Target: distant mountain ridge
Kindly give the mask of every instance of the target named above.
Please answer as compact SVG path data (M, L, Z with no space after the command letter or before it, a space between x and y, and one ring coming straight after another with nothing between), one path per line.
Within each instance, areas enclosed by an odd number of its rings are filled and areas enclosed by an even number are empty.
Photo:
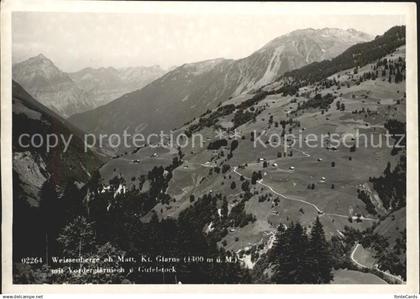
M369 42L357 44L349 48L341 54L331 60L327 60L320 62L316 62L295 70L285 73L285 77L290 77L296 80L304 80L310 83L323 79L341 70L364 65L390 53L400 46L405 45L405 26L395 26L390 29L381 36L377 36L375 39Z
M41 54L14 65L13 66L12 75L14 80L20 84L42 104L48 107L64 117L66 117L77 112L84 111L94 108L95 106L91 100L89 93L77 86L73 81L68 74L62 71L49 59Z
M167 72L158 65L154 65L149 67L136 67L116 68L112 67L90 68L85 68L76 72L69 73L69 75L79 87L89 92L94 99L96 106L101 106L119 97L124 94L135 90L140 89Z
M86 68L77 72L67 73L62 71L48 58L42 54L40 54L13 65L13 79L21 84L26 90L43 104L58 113L63 117L68 117L73 114L83 112L94 108L104 104L128 92L141 88L162 75L166 72L158 66L144 67L133 67L117 69L112 67L104 68Z
M220 58L182 65L141 89L123 96L108 104L84 113L73 115L70 119L74 124L89 132L100 133L118 133L124 130L132 131L153 132L161 130L169 130L182 125L185 121L199 115L208 109L213 108L230 97L258 88L272 81L286 72L313 62L334 57L352 45L372 39L369 35L353 30L327 29L307 29L296 31L280 37L273 40L249 56L238 60Z
M75 113L88 110L95 107L91 101L88 93L76 85L67 73L63 72L49 59L41 54L24 61L13 65L12 75L13 79L23 86L30 94L37 98L39 102L65 117Z

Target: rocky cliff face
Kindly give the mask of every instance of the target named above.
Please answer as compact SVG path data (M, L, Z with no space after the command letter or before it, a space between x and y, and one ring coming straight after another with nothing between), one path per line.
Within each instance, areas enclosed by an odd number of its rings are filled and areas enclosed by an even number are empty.
M89 93L78 87L69 75L57 68L51 60L41 54L25 61L18 63L13 66L13 79L20 84L41 103L58 113L63 117L67 117L75 113L92 109L94 105L91 100Z
M112 67L106 68L86 68L77 72L67 73L62 71L49 59L42 54L31 58L13 66L13 79L20 84L41 103L66 118L73 114L87 111L107 103L119 97L124 94L141 88L163 75L166 72L158 66L144 67L133 67L117 69Z

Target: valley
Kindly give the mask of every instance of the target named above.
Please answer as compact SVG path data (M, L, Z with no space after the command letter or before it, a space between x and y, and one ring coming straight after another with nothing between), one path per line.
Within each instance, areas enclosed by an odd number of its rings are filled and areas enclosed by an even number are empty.
M180 262L176 259L183 255L238 258L239 264L221 264L219 268L207 265L183 265L177 275L167 275L166 281L192 283L334 283L400 284L406 281L405 212L406 195L405 191L406 163L405 130L406 119L405 26L396 26L375 39L356 31L335 29L299 30L272 41L250 56L240 60L219 59L184 65L169 72L147 85L92 110L74 114L64 121L72 131L92 133L149 133L163 130L187 140L196 134L202 136L204 147L186 142L182 147L164 140L139 147L119 148L107 154L93 149L94 168L83 161L74 169L80 156L75 156L67 167L73 171L71 184L64 178L57 178L57 202L46 211L64 213L66 221L53 220L62 231L49 232L58 241L50 250L74 250L76 238L70 232L81 230L86 237L84 252L121 255L121 250L134 255L140 252L169 257L156 260L156 265ZM33 181L21 179L27 204L43 206L46 183L56 176L49 166L50 156L15 148L14 170L23 178L26 166L37 176ZM21 114L39 124L45 117L21 107L20 99L17 95L14 106L15 127L23 128ZM160 275L145 276L139 274L124 278L135 283L162 283ZM71 198L66 207L75 214L67 216L62 198ZM299 266L297 271L287 269L289 259ZM307 273L304 264L318 274ZM47 244L41 244L37 251L42 252ZM61 282L61 277L51 277L52 281ZM54 112L46 110L48 114L58 119ZM322 273L323 264L329 269ZM115 281L124 280L117 275Z
M85 68L79 71L68 73L61 70L48 58L43 53L13 65L12 77L18 83L40 102L57 113L62 117L67 118L71 115L93 109L109 102L127 93L140 89L149 83L165 74L165 71L158 66L121 68L117 69L112 67L104 68Z

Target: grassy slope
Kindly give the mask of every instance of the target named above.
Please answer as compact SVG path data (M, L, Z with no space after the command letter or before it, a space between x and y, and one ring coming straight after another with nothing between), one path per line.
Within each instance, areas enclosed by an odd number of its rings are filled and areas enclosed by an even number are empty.
M259 132L266 130L270 133L280 133L279 128L272 127L268 130L268 119L272 114L275 120L286 119L286 111L296 107L298 103L290 104L291 96L271 95L256 105L267 108L257 117L256 123L246 123L237 129L246 136L246 140L239 140L239 146L234 153L233 158L226 162L232 166L247 163L249 166L241 172L249 177L253 170L266 172L264 182L283 194L308 201L315 204L328 213L346 215L358 213L369 216L362 201L357 198L356 186L367 182L369 177L381 174L388 160L392 160L389 149L361 148L351 154L347 148L340 148L336 151L303 147L295 151L293 157L277 158L277 153L281 148L266 148L260 145L255 148L250 140L250 133L255 130ZM322 94L335 93L340 101L346 104L346 112L335 110L335 101L327 113L322 115L320 111L307 111L297 118L306 129L302 134L325 134L329 132L354 132L356 128L362 131L380 132L385 119L390 118L404 119L405 115L405 103L393 106L397 109L388 111L385 107L396 99L402 98L404 83L395 84L379 79L375 81L366 81L357 86L343 87L339 90L334 87L322 90ZM210 151L205 148L183 148L185 164L174 171L174 176L169 185L168 193L175 198L176 202L164 207L159 205L154 209L163 217L169 216L174 217L182 210L190 205L189 198L192 193L196 198L210 191L225 194L231 207L239 197L241 181L231 170L224 175L208 175L209 168L201 166L219 152ZM306 204L281 199L277 208L267 202L259 203L256 197L252 197L246 205L246 210L257 216L257 222L239 230L229 233L226 238L229 248L238 249L241 245L234 241L237 236L247 244L260 239L265 232L274 230L277 224L292 221L299 221L308 226L312 223L317 214L315 210ZM347 225L362 229L369 227L372 222L350 223L346 218L330 215L322 218L328 237L335 235ZM128 176L135 174L137 167L139 173L145 172L148 168L163 162L155 159L147 168L147 164L127 166L132 162L122 161L120 167L112 167L114 160L107 167L116 169L117 173L126 167L130 168ZM379 111L378 115L366 117L352 114L351 110L365 108ZM261 163L256 163L259 156L278 164L277 168L263 168ZM205 136L204 140L216 138L213 129L206 128L199 132ZM272 194L268 189L257 186L259 194ZM140 152L135 157L147 159L150 154ZM168 160L176 154L163 154L159 158ZM307 190L308 183L315 183L315 190ZM370 69L371 64L360 69L359 74ZM236 182L237 188L231 191L230 187L232 181ZM218 121L225 122L231 119L231 114ZM341 80L346 80L345 73L351 71L342 71ZM306 97L297 97L297 102L305 101ZM300 132L296 127L292 132L297 136ZM289 166L294 166L296 171L289 171ZM320 182L320 177L326 177L326 182ZM396 52L404 55L403 48ZM248 98L241 95L238 101ZM331 167L332 160L336 163L336 167ZM335 189L331 190L331 184L335 184ZM301 152L311 155L309 158ZM348 156L353 156L350 162ZM316 160L322 158L321 162Z
M339 269L334 272L334 279L332 283L333 284L386 284L386 282L378 277L370 273L365 273L357 271L350 270L344 269Z
M362 230L371 226L373 222L366 221L350 223L345 216L357 213L370 217L363 202L357 198L357 189L358 185L367 183L370 176L379 176L383 171L387 162L394 163L397 157L391 157L389 148L359 148L351 154L348 148L341 147L336 151L330 151L325 148L309 148L304 146L295 150L292 157L277 158L277 153L282 148L271 148L260 145L255 149L250 139L250 133L255 130L259 132L266 130L270 133L280 133L280 128L268 127L268 119L272 115L275 121L287 118L287 112L314 95L315 86L310 85L301 89L298 97L283 96L278 94L270 95L254 106L266 109L257 117L255 122L249 122L237 128L246 140L239 140L239 146L235 151L232 159L222 162L223 158L215 159L219 163L226 163L232 166L248 163L248 167L239 171L249 177L252 172L260 170L265 173L263 181L275 190L290 197L307 201L316 205L327 214L321 217L327 236L337 235L346 225ZM300 121L303 132L296 128L292 129L295 135L303 134L354 133L357 128L361 132L377 134L384 131L383 124L387 119L394 118L405 121L405 101L404 97L405 83L390 83L384 78L379 77L375 81L369 80L358 85L344 86L339 90L335 86L321 90L321 94L331 93L337 96L329 111L323 114L318 109L308 110L294 118ZM160 217L175 217L184 209L190 205L190 195L198 197L211 191L215 193L219 192L226 196L230 208L239 200L241 182L232 169L223 175L209 175L209 169L200 164L210 161L222 151L227 155L228 149L213 151L203 148L184 148L184 165L174 171L174 176L169 185L168 192L176 201L164 206L158 205L154 208ZM258 185L252 187L252 192L257 190L259 194L251 198L246 204L246 212L256 215L257 221L244 227L230 231L225 238L227 249L238 250L265 241L267 233L273 232L279 224L297 220L309 228L317 215L316 210L308 204L281 198L277 207L272 202L276 195L266 188ZM352 75L352 70L345 70L333 76L341 81L351 81L358 77ZM215 138L214 129L205 128L200 131L207 143ZM353 114L350 111L364 108L379 112L375 115ZM405 56L405 48L401 47L386 57L394 59ZM260 156L279 166L263 168L262 163L256 163ZM231 99L227 104L238 103L250 97L244 95ZM219 124L227 124L232 118L232 114L219 118ZM345 111L335 110L337 100L347 105ZM269 201L259 202L258 195L271 194ZM372 64L359 68L359 75L371 70ZM307 190L308 183L316 184L314 190ZM233 191L230 186L233 181L237 184ZM405 219L405 214L401 212L398 219ZM294 172L289 170L289 166L295 166ZM326 177L325 183L320 181L320 177ZM296 103L290 103L293 98L297 99ZM337 166L330 167L333 160ZM177 132L182 132L186 128L181 128ZM397 99L401 100L400 104L396 104ZM384 232L390 230L383 227ZM165 154L172 157L176 155ZM331 189L333 183L335 188Z

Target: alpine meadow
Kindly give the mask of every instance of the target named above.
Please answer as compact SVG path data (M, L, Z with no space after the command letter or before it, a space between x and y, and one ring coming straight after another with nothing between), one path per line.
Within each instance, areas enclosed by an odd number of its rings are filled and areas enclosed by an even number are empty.
M248 15L207 16L197 21L191 15L146 17L140 14L93 13L14 12L12 18L12 50L13 276L13 284L407 284L407 156L406 25L401 17L390 15L357 15L349 17L326 16L310 17L281 15L284 25Z

